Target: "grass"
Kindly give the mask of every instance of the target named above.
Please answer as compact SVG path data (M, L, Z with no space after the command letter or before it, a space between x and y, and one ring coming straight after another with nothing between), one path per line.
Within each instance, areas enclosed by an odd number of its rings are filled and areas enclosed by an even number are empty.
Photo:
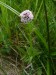
M9 63L10 62L15 65L18 70L20 69L20 75L56 75L56 62L55 64L56 60L56 41L55 43L56 39L56 7L55 3L56 1L52 0L27 0L29 1L25 0L0 0L0 58L4 59L6 62L6 59ZM21 23L19 14L23 11L25 10L28 9L32 11L34 16L34 20L29 23L26 24L22 23ZM8 74L2 69L4 68L0 65L2 67L0 68L5 75ZM18 74L19 75L18 72L16 75Z

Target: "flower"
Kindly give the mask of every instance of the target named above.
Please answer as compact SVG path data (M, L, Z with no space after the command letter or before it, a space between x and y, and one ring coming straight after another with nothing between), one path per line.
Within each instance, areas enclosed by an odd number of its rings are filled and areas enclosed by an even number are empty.
M22 22L26 23L32 20L33 19L33 15L31 11L30 10L27 10L23 11L21 14L20 12L21 22Z

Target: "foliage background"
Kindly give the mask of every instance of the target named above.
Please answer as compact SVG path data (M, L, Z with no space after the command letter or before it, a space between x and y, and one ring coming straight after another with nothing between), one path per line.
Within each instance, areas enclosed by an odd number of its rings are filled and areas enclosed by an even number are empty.
M7 62L10 62L16 66L20 71L20 75L56 75L56 62L55 64L56 60L56 1L54 0L45 0L46 9L47 9L48 24L49 26L48 25L49 31L49 37L50 41L49 39L50 47L50 52L47 50L49 50L48 43L47 33L48 33L47 29L46 20L45 15L46 17L44 6L44 0L0 0L0 59L2 59ZM6 5L1 3L1 1L7 4L11 7L18 11L18 14L23 11L27 9L31 10L33 12L34 16L34 20L31 22L26 24L22 23L21 22L19 17L20 16L15 14L17 14L16 12L12 10L10 11L11 8L7 7ZM4 73L5 75L8 74L3 71L3 68L0 64L1 68L1 69ZM50 58L49 56L48 54L50 54ZM49 58L51 59L49 62ZM17 75L16 73L15 75Z

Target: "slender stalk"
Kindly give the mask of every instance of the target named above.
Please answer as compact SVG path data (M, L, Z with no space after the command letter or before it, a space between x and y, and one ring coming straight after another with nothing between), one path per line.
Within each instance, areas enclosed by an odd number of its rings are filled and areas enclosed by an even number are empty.
M19 14L20 16L20 13L14 9L12 7L1 1L0 0L0 5L4 6L5 7L11 11L16 14L16 15L20 17Z
M47 11L46 7L45 0L43 0L44 6L45 17L47 30L47 34L48 46L48 52L47 65L47 75L51 75L51 64L50 61L51 63L50 51L50 41L49 28L49 24L47 15Z

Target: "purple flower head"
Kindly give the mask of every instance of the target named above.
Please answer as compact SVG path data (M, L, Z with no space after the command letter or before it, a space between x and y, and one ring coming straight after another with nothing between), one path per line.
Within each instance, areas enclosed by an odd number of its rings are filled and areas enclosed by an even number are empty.
M33 19L33 15L31 11L30 10L27 10L23 11L21 14L20 12L21 22L22 22L26 23L32 20Z

